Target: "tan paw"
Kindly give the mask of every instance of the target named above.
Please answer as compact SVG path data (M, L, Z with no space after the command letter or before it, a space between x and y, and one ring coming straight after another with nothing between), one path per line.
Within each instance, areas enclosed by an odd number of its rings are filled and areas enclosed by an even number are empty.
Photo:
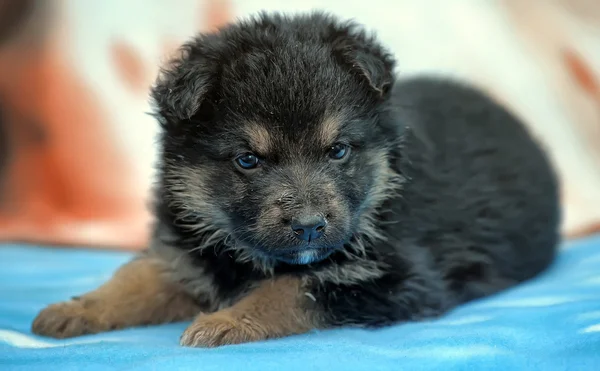
M268 339L268 335L261 326L246 318L236 318L227 314L217 313L198 317L184 332L180 340L181 346L198 347L217 347L225 345L239 344Z
M67 338L96 333L108 330L115 327L101 321L98 315L98 312L87 308L84 301L76 300L64 302L51 305L41 311L32 323L32 332L39 335L57 338Z

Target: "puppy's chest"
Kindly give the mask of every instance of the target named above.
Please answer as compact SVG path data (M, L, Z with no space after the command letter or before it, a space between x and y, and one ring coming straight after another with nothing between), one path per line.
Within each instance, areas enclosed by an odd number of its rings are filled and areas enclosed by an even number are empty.
M192 257L189 262L192 268L188 275L183 276L180 272L175 274L180 276L178 280L185 288L207 311L215 311L229 306L240 300L260 282L266 277L253 270L250 266L237 263L225 256L216 256L212 255L207 255Z
M259 276L248 266L237 263L227 254L218 255L208 251L195 250L173 239L167 242L163 240L153 239L149 249L144 254L161 266L166 278L177 285L194 299L201 307L204 312L211 312L229 306L237 301L253 288L263 277Z

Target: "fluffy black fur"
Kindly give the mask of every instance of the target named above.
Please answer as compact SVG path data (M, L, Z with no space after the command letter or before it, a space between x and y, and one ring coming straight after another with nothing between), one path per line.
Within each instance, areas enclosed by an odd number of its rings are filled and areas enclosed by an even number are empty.
M557 179L545 154L517 118L477 89L449 80L427 77L395 81L393 56L353 22L341 22L330 16L318 13L289 17L267 14L223 28L218 33L202 34L184 46L182 54L164 72L151 93L163 128L161 173L157 193L157 244L180 250L206 278L208 293L198 299L213 309L241 294L255 282L274 275L301 275L308 284L307 291L329 326L375 326L438 315L465 301L489 295L537 275L552 262L559 239L560 216ZM308 244L293 237L289 221L305 211L325 216L329 222L324 237ZM271 149L261 154L248 143L245 128L251 123L267 130ZM235 167L235 157L250 152L260 158L261 166L248 172ZM326 151L337 143L348 145L351 151L344 161L331 161ZM325 120L337 121L336 142L322 143Z

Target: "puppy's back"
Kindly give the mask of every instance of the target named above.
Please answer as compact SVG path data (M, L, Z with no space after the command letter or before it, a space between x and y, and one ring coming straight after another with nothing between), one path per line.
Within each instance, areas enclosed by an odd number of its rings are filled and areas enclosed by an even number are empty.
M393 102L397 123L405 132L405 141L400 150L398 168L408 179L401 200L396 201L396 210L403 227L397 231L405 238L418 239L422 245L430 248L448 276L457 263L478 260L484 265L494 265L494 274L512 280L520 281L531 277L543 270L553 259L559 238L560 213L557 178L543 149L528 131L520 120L480 91L472 87L449 80L419 77L401 81L395 86Z

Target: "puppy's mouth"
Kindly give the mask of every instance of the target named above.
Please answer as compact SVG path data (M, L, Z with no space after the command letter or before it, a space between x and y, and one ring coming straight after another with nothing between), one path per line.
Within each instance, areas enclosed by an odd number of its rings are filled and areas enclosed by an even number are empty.
M334 253L345 249L345 244L353 237L337 231L329 235L324 235L313 241L303 241L298 238L289 238L292 236L286 235L279 238L267 238L263 235L258 235L246 234L246 239L233 237L236 242L236 249L244 250L246 258L254 256L259 261L267 260L273 262L278 262L291 265L308 265L321 262L328 258Z
M284 263L294 265L306 265L319 262L327 258L337 250L337 248L325 247L303 247L305 248L291 249L287 249L279 251L273 251L268 254L271 258Z

